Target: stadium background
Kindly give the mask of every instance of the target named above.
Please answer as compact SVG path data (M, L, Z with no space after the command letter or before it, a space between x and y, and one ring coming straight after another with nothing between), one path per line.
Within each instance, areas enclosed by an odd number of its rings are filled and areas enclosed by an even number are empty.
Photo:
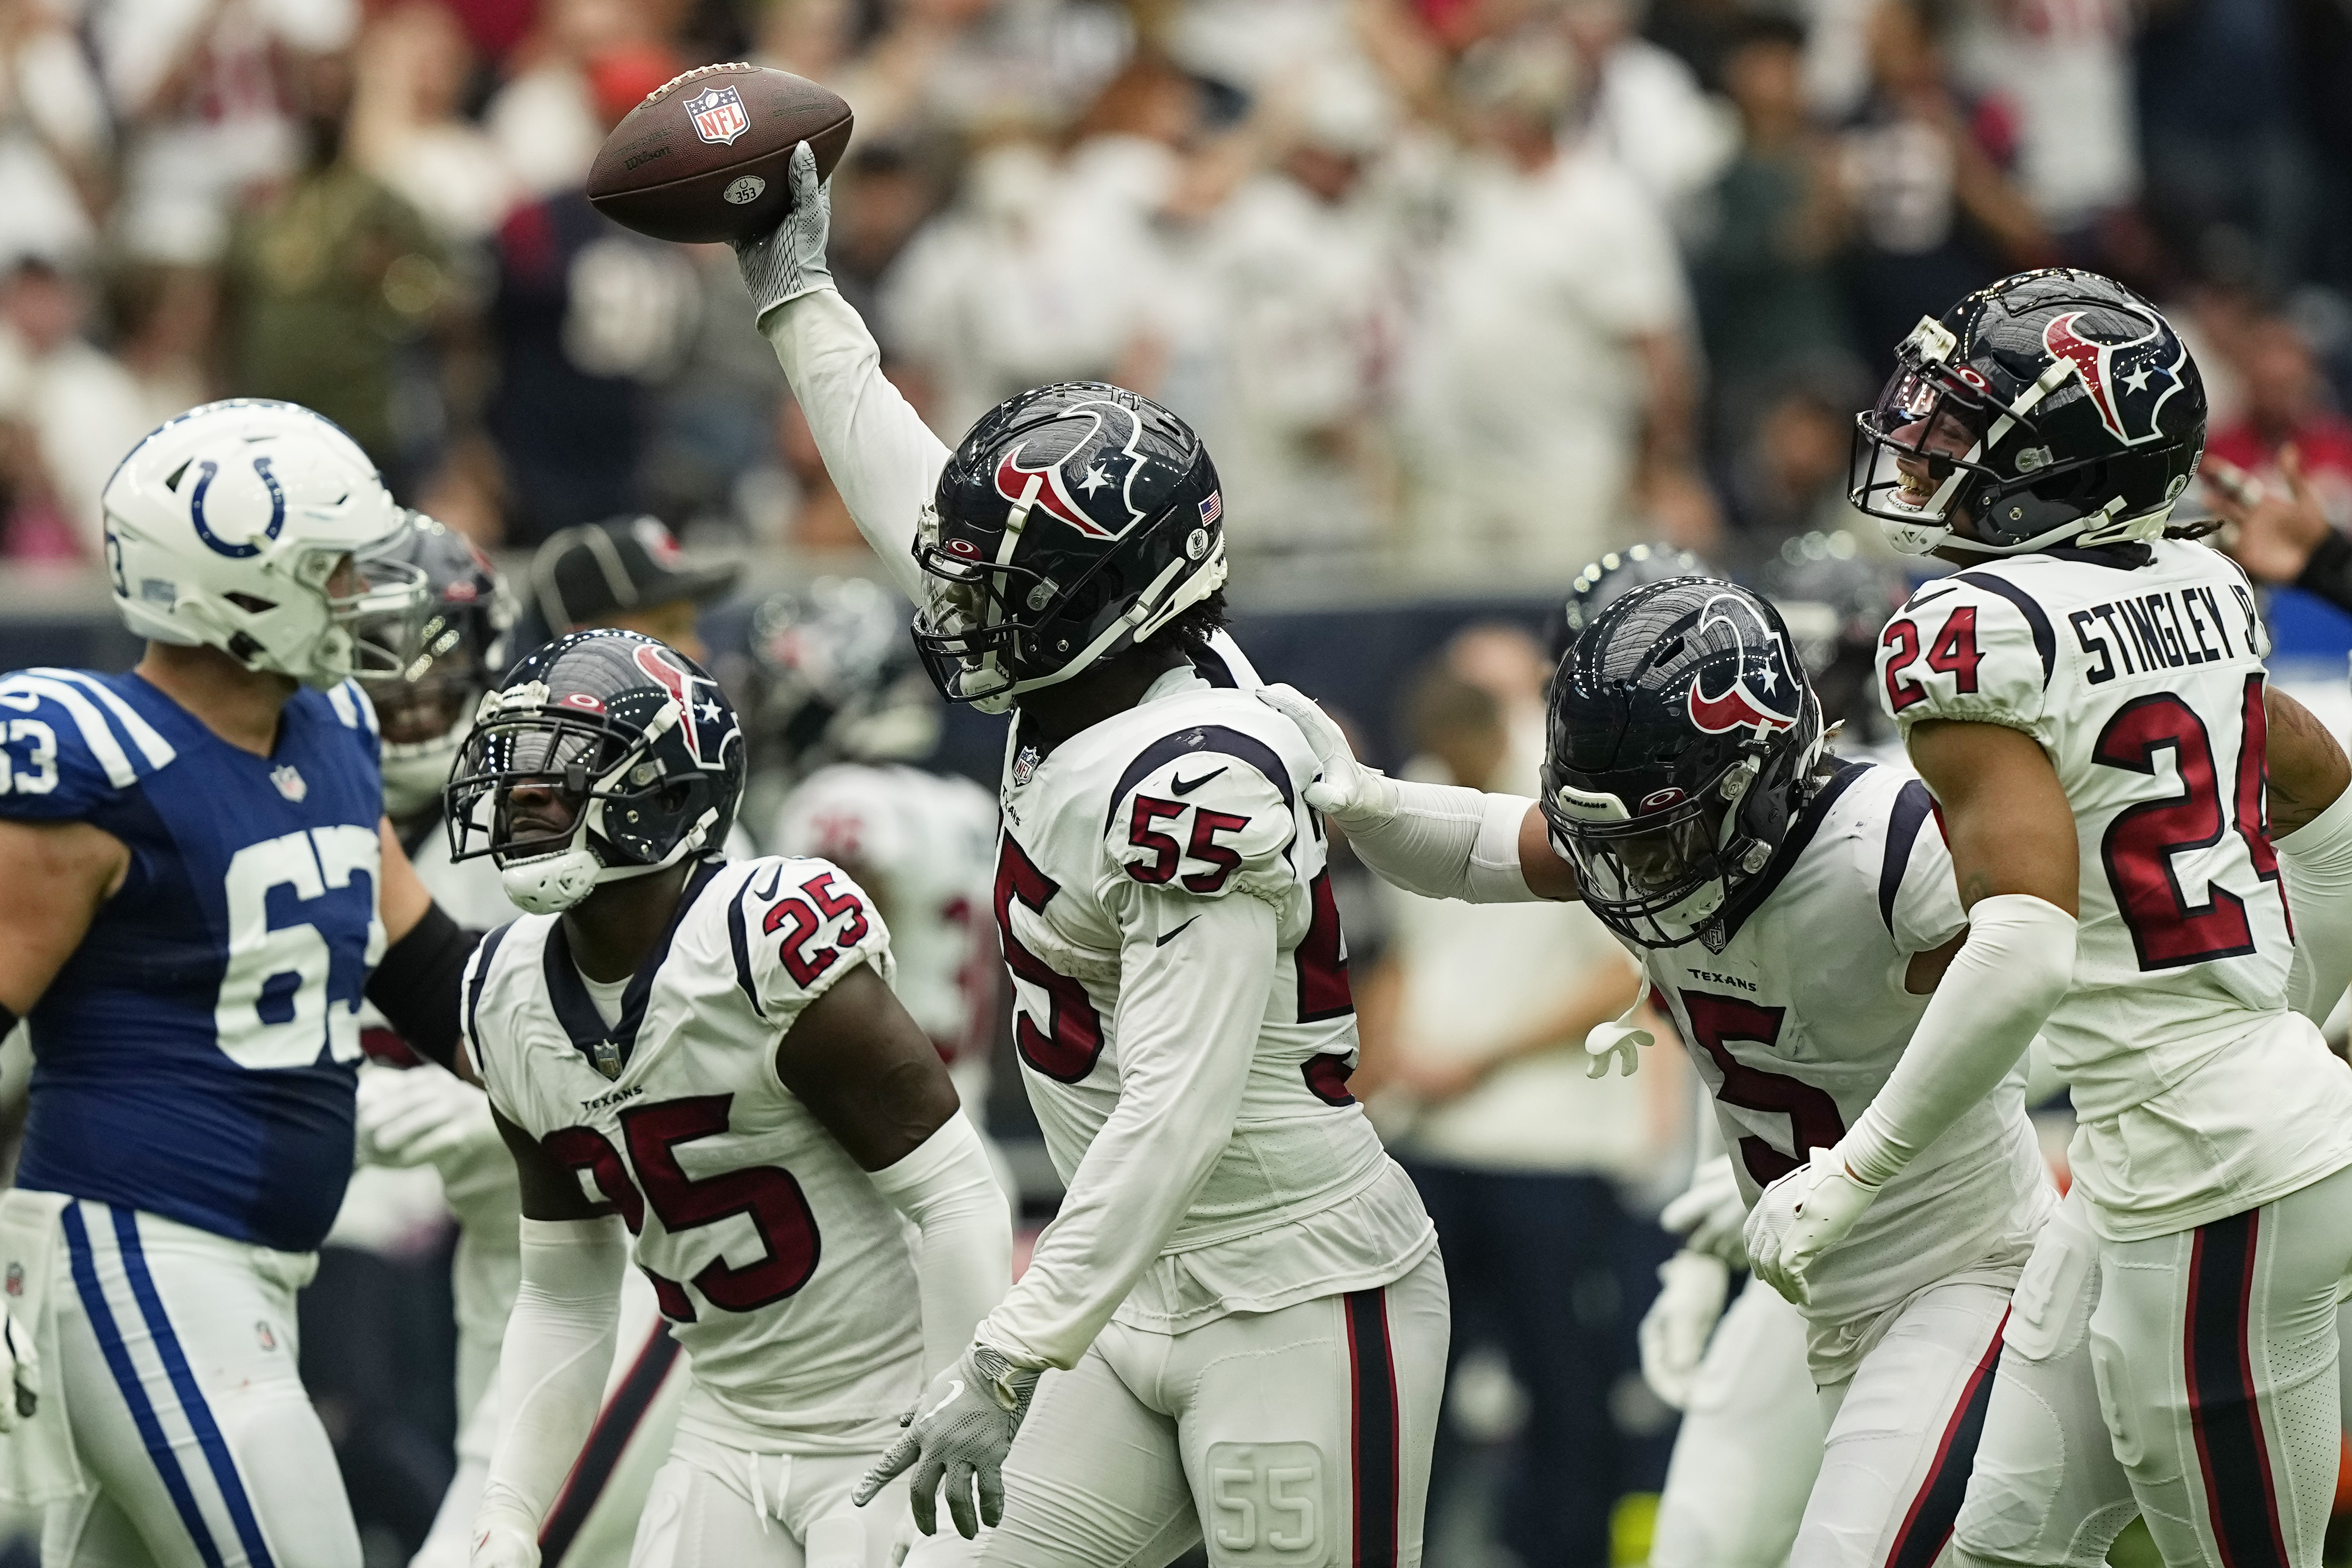
M604 128L677 69L745 58L823 79L851 100L859 128L835 187L835 277L876 328L894 379L949 437L1001 396L1045 380L1100 375L1162 396L1205 433L1226 482L1237 634L1265 668L1344 708L1382 763L1404 760L1407 684L1462 627L1497 620L1536 630L1583 562L1636 540L1667 540L1750 579L1834 535L1840 554L1882 550L1843 500L1847 427L1914 319L2015 268L2075 262L2123 278L2165 306L2206 371L2215 449L2262 473L2292 443L2338 528L2352 519L2352 14L2329 0L0 0L0 663L126 666L134 653L106 604L96 499L118 456L162 417L218 395L284 396L329 413L369 447L400 497L469 533L526 582L530 548L558 528L646 511L666 519L693 553L743 563L742 587L705 621L716 647L764 592L871 565L759 340L729 255L655 245L595 218L578 189ZM428 1224L390 1237L306 1310L307 1349L377 1563L404 1561L447 1468L446 1233ZM1432 1568L1501 1568L1481 1521L1525 1399L1482 1363ZM2352 618L2284 586L2270 596L2283 671L2342 729ZM1672 1415L1629 1389L1615 1402L1629 1493L1655 1488ZM954 715L940 763L992 780L994 721ZM1625 1199L1648 1213L1682 1174L1669 1139ZM1019 1155L1026 1113L1008 1071L990 1111ZM1021 1163L1032 1218L1051 1214L1051 1173L1033 1149ZM1621 1510L1622 1554L1639 1561L1640 1502Z

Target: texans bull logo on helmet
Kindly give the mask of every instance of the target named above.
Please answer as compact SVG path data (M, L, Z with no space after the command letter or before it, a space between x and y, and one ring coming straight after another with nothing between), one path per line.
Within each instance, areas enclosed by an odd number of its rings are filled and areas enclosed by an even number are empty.
M634 651L634 663L677 700L681 708L680 727L688 753L698 767L715 768L721 766L725 747L739 733L731 721L721 731L721 720L731 719L731 710L717 700L717 682L699 674L665 646L639 645Z
M1123 536L1146 516L1133 500L1133 487L1144 469L1144 459L1138 448L1144 428L1135 411L1108 400L1075 404L1038 432L1002 456L994 475L995 489L1007 501L1047 513L1091 539L1111 542ZM1051 458L1032 458L1065 438L1068 444Z
M1703 666L1694 677L1686 697L1688 717L1697 729L1711 735L1752 728L1759 737L1770 731L1795 728L1801 716L1778 705L1776 697L1792 661L1785 646L1778 647L1780 657L1777 668L1770 650L1780 642L1778 632L1758 622L1753 612L1738 597L1723 594L1708 601L1691 636L1701 637L1712 624L1728 627L1733 640L1732 680L1719 694L1707 692L1707 668ZM1791 708L1802 703L1801 695L1792 689L1785 697Z
M2158 417L2165 402L2181 390L2180 369L2187 349L2172 339L2169 363L2164 362L2168 334L2155 320L2139 321L2137 335L2111 342L2098 327L2084 331L2086 311L2073 310L2052 319L2043 329L2042 344L2052 354L2073 362L2108 432L2128 447L2159 439Z

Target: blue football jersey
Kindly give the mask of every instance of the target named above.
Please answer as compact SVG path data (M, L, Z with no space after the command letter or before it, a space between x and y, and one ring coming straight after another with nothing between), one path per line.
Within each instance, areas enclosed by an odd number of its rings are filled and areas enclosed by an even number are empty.
M356 686L299 691L284 708L276 750L267 759L229 745L140 676L35 668L0 679L0 818L93 824L130 847L128 876L28 1016L35 1061L18 1184L145 1210L231 1238L294 1252L316 1247L336 1215L351 1169L362 989L385 940L377 912L382 799L374 714Z

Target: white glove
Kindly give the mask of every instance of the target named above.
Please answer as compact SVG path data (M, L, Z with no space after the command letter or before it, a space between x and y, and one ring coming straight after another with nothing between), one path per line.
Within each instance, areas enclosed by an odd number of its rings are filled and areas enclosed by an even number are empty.
M936 1533L936 1496L944 1479L950 1512L959 1533L967 1540L976 1537L979 1525L1000 1523L1003 1509L1003 1464L1041 1376L1038 1371L1015 1369L1000 1352L976 1342L950 1367L939 1373L901 1424L908 1428L862 1479L853 1495L853 1503L863 1507L895 1476L910 1468L908 1501L916 1527L926 1535ZM975 1521L971 1493L976 1486L979 1506Z
M778 226L764 237L738 248L739 267L755 308L755 321L778 306L809 293L835 287L826 256L830 219L829 181L817 179L814 153L805 142L795 147L788 163L787 177L793 205Z
M1712 1256L1733 1268L1746 1268L1748 1261L1742 1233L1748 1214L1727 1153L1699 1163L1685 1192L1666 1205L1661 1215L1661 1225L1667 1232L1682 1237L1686 1249Z
M1393 816L1398 808L1398 786L1381 772L1360 763L1353 754L1344 731L1318 704L1287 684L1275 683L1255 688L1255 696L1293 722L1315 754L1321 775L1303 791L1307 803L1350 832L1376 826Z
M12 1432L35 1415L40 1391L40 1372L38 1353L29 1328L4 1310L0 1310L0 1363L4 1363L13 1397L0 1400L0 1434Z
M1805 1274L1811 1264L1844 1238L1881 1190L1863 1184L1848 1173L1840 1151L1815 1147L1808 1163L1767 1186L1747 1222L1744 1237L1753 1272L1795 1305L1806 1305L1811 1296Z
M1638 1339L1642 1375L1663 1403L1679 1411L1686 1408L1708 1336L1725 1309L1729 1269L1718 1258L1685 1249L1667 1260L1657 1270L1662 1289L1638 1326Z
M357 1096L356 1130L361 1157L369 1163L392 1167L433 1166L446 1174L487 1152L504 1153L487 1094L446 1071L429 1066L407 1069L370 1070L361 1075Z
M469 1568L538 1568L541 1559L537 1539L509 1523L499 1522L489 1525L478 1531L470 1555Z

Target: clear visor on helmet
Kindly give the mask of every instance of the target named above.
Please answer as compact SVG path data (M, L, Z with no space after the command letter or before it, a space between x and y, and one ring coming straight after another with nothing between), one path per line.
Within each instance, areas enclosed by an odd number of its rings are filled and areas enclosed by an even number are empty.
M1986 432L1998 414L1988 399L1948 367L1906 356L1906 363L1886 385L1874 408L1859 415L1850 461L1850 496L1856 508L1874 517L1905 524L1947 523L1954 503L1972 476L1995 477L1983 461Z
M1589 822L1553 817L1554 838L1577 869L1581 899L1604 922L1627 939L1646 947L1670 947L1690 941L1720 908L1727 895L1727 866L1723 839L1730 826L1731 803L1711 789L1702 795L1632 820Z

